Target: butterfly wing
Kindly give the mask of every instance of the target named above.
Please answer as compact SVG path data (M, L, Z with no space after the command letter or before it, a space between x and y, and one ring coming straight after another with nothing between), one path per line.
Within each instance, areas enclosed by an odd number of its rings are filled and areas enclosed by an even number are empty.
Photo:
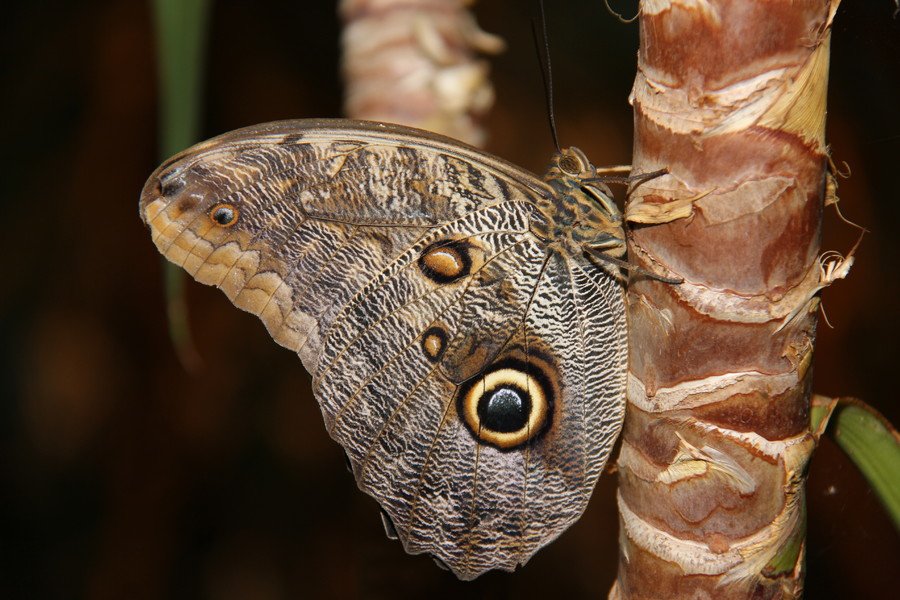
M297 352L309 372L329 433L347 451L359 487L380 501L409 553L431 553L466 580L494 567L512 571L581 515L622 423L626 347L623 296L618 280L604 269L532 231L548 219L537 203L553 191L530 173L455 141L404 127L349 121L288 121L240 130L195 146L161 166L149 179L141 198L141 213L159 250L201 282L220 287L236 305L259 316L277 342Z

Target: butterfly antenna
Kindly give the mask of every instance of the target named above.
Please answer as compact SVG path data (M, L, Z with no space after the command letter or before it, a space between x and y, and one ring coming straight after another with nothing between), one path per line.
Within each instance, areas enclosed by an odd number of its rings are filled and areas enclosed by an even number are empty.
M552 137L557 152L561 152L555 118L554 109L552 75L550 56L549 40L547 30L547 21L544 9L543 0L539 0L538 5L541 24L541 33L539 34L536 20L532 19L532 31L536 50L538 54L548 111L549 123ZM540 43L543 38L543 44Z
M603 175L582 179L586 182L598 182L610 184L621 184L628 185L633 184L637 187L647 182L665 175L669 174L669 170L665 168L656 171L644 173L630 174L626 176L622 176L617 174Z

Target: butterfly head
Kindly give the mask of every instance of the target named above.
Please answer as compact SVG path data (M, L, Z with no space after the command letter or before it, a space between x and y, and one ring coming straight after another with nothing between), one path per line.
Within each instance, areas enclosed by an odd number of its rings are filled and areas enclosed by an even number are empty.
M555 154L544 179L557 192L552 199L551 219L555 226L554 237L570 241L574 247L585 247L600 251L615 257L623 256L625 249L625 241L622 226L622 215L615 203L609 188L597 179L597 171L580 149L571 146Z

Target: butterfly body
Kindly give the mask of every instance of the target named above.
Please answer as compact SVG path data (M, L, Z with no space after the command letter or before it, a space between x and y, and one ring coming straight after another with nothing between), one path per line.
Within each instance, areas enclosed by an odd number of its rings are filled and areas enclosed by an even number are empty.
M614 258L625 253L620 215L581 151L569 148L555 157L544 181L504 161L450 139L407 128L363 122L322 120L281 122L240 130L198 145L166 162L151 176L142 193L140 212L161 252L201 282L220 287L236 305L259 316L277 342L297 352L310 374L329 434L345 448L359 487L379 500L408 552L432 554L466 580L494 568L513 570L580 517L622 424L627 348L623 288L617 269L588 255L600 251Z

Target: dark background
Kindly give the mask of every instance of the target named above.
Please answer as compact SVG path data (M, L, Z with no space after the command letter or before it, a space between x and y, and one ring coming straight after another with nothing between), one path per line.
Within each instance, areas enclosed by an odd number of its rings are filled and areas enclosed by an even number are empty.
M467 585L383 537L376 504L356 489L338 446L329 440L297 357L275 345L255 318L234 308L218 291L191 283L188 292L192 329L205 365L191 376L182 371L167 340L160 259L137 215L138 192L160 158L157 154L154 47L149 2L99 1L36 1L5 6L2 29L2 165L0 425L0 598L141 598L451 597L604 597L615 576L617 530L613 478L603 478L583 519L515 575L491 574ZM863 242L850 278L823 292L824 304L834 329L821 324L815 366L817 392L862 397L898 423L893 377L897 372L898 160L900 156L900 31L889 0L846 1L835 21L827 132L837 160L849 162L854 175L839 188L845 216L873 230ZM217 0L210 31L203 138L252 123L291 117L339 116L338 24L332 2ZM638 30L609 17L600 0L548 3L561 143L581 146L597 164L624 164L630 158L631 116L626 100L633 77ZM808 597L813 598L888 597L900 587L900 541L871 491L832 442L825 440L813 460L809 480ZM531 1L494 1L476 7L482 27L507 39L510 49L492 63L498 101L489 121L492 151L540 173L552 150L529 22ZM848 251L857 234L827 210L823 248Z

